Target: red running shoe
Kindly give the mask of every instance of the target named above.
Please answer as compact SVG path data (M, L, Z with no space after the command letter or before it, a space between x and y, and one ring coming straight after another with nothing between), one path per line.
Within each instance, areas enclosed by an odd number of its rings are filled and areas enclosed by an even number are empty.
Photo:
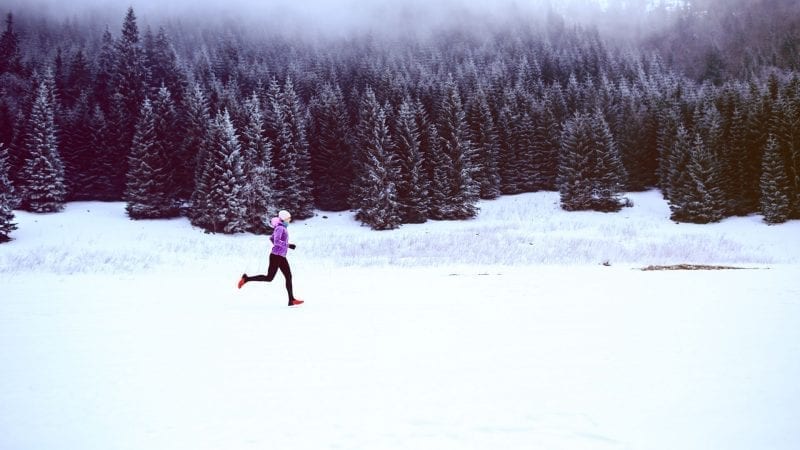
M302 300L294 299L289 302L289 306L296 306L301 304L305 302Z

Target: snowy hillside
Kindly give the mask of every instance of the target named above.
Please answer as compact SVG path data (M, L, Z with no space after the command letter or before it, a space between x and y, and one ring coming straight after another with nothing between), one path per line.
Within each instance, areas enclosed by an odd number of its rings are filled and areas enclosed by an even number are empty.
M239 274L264 272L269 245L266 236L205 234L184 220L128 221L121 203L71 203L63 213L40 215L17 212L14 241L0 246L0 449L390 449L795 449L800 447L800 384L800 222L766 226L758 216L730 218L713 225L674 224L659 192L630 194L635 206L614 214L561 212L555 193L524 194L483 203L477 219L464 222L430 222L379 233L360 226L349 213L323 213L288 227L297 248L289 254L297 296L307 301L301 308L286 308L282 281L235 287ZM729 265L748 269L708 271L640 271L643 266L681 263Z

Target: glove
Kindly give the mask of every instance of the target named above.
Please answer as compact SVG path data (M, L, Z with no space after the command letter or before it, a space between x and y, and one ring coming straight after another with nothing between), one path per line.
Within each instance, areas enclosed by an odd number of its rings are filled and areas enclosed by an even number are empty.
M296 246L295 244L290 244L289 243L288 248L293 250L294 248L295 250Z

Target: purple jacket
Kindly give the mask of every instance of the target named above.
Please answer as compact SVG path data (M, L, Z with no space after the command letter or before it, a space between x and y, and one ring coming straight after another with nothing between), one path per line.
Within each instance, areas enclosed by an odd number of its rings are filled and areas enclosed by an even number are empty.
M273 221L274 230L270 239L273 243L273 247L271 253L274 254L285 257L288 250L288 241L289 239L288 232L284 224L279 220L277 221Z

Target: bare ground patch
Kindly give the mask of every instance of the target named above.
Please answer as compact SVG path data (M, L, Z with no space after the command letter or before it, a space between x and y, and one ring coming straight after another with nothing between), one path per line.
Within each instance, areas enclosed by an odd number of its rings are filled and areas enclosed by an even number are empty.
M678 264L677 264L675 265L651 265L640 269L643 271L652 271L675 270L744 270L753 269L753 268L729 266L715 265Z

